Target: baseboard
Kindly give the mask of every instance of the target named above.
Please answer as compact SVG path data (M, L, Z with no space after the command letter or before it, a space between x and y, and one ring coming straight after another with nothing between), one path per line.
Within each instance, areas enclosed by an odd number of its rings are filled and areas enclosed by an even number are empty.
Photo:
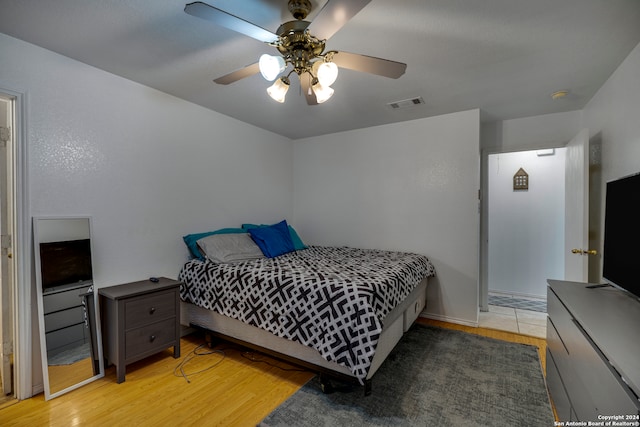
M35 396L39 394L44 393L44 384L40 383L42 384L37 384L33 385L32 390L32 396L29 397L31 397Z
M192 334L196 332L196 329L192 327L184 325L181 324L181 329L180 336L183 337Z
M438 315L430 313L424 313L424 312L420 314L420 317L435 320L456 324L465 325L463 326L479 327L479 322L471 322L467 320L455 318L447 316Z

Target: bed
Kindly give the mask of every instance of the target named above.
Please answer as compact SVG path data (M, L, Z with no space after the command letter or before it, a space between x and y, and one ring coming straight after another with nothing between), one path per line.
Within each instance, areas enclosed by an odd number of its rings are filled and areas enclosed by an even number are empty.
M180 272L182 308L181 319L182 324L202 328L218 336L293 362L321 373L324 386L329 387L331 377L344 377L356 380L365 387L365 394L371 393L371 379L391 350L425 307L427 279L435 274L433 266L426 256L412 253L343 247L304 246L274 257L260 256L229 260L216 258L193 259L186 262ZM239 235L216 238L221 240L240 239ZM242 236L244 245L253 244ZM231 252L243 252L235 248Z

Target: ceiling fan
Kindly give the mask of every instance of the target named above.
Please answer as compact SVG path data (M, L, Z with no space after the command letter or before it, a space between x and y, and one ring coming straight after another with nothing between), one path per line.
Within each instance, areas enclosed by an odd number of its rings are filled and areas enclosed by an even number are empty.
M189 3L185 7L185 12L266 43L276 48L279 52L279 56L262 55L259 61L240 69L215 79L216 83L226 85L261 72L264 78L275 83L266 90L275 101L283 102L290 84L289 77L294 71L298 76L308 104L313 105L323 103L333 95L333 89L329 86L337 79L338 67L369 73L391 78L399 78L406 71L406 64L389 60L364 55L332 50L324 52L326 41L372 0L329 0L312 22L304 21L311 10L311 0L288 0L288 8L295 19L284 23L278 28L275 34L250 22L202 2ZM290 64L293 69L277 78Z

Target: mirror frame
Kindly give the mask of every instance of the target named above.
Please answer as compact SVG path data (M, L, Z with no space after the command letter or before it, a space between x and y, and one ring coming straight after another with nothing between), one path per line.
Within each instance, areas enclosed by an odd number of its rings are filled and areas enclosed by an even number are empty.
M94 264L94 250L92 230L92 218L89 216L33 216L33 231L34 253L38 316L40 340L42 371L45 400L49 400L76 389L96 380L100 378L104 377L104 365L98 291L94 280L92 285L93 289L94 317L93 322L95 327L98 361L98 373L86 379L65 388L51 393L50 386L44 316L44 304L42 282L40 252L39 247L40 241L38 231L38 224L40 220L80 220L84 219L88 220L89 230L90 246L92 262L92 269ZM95 365L95 358L91 363Z

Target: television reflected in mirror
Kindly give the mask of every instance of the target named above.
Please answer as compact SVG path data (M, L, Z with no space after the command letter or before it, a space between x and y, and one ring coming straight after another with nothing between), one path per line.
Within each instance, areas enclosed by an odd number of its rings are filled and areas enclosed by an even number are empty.
M74 240L47 242L40 243L40 252L43 293L55 291L58 287L71 286L84 283L91 284L93 279L91 255L90 238Z
M104 375L97 301L97 293L93 291L93 276L91 222L90 217L36 217L33 221L38 311L44 389L47 400L77 388Z

